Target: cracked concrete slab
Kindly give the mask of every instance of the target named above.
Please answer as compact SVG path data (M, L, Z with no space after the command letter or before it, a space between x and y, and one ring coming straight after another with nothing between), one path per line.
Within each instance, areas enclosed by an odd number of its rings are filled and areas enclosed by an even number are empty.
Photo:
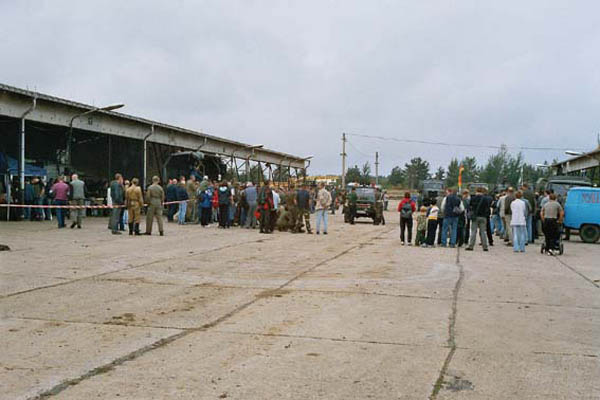
M285 234L260 235L255 231L168 225L166 237L116 237L107 233L105 219L86 219L83 230L56 230L53 223L0 224L0 231L14 250L0 255L0 314L6 327L0 336L0 348L11 348L0 355L9 391L0 391L0 399L36 398L35 393L46 391L45 398L204 399L233 398L237 399L302 398L350 399L537 398L585 399L597 397L598 385L589 378L598 375L600 332L599 288L592 283L599 270L600 246L568 242L562 259L540 256L530 245L525 255L516 255L505 246L494 246L489 253L460 251L460 265L456 265L457 249L400 247L397 226L345 225L337 215L331 220L329 236ZM43 255L32 248L61 249ZM40 359L39 369L25 370L36 366L25 362ZM461 283L455 291L460 270L464 271Z
M180 399L309 399L313 398L342 399L354 398L367 399L414 399L428 397L430 382L435 379L437 369L445 356L445 349L430 347L410 347L389 345L361 344L314 339L294 338L212 332L199 332L121 366L101 376L94 377L59 394L56 399L106 398L151 399L175 398Z
M123 354L178 332L172 329L158 329L88 324L76 324L52 321L39 321L8 318L1 318L0 323L0 336L2 343L2 350L0 358L0 398L15 400L32 398L44 390L58 384L64 380L78 376L95 367L109 362Z
M598 358L567 354L550 354L516 353L509 350L492 352L462 349L458 349L453 359L452 365L437 399L441 400L476 399L496 400L513 399L536 400L555 399L582 399L591 400L600 398L600 363Z
M261 300L222 324L218 329L230 332L243 332L331 338L379 342L418 345L430 345L445 346L447 339L447 321L450 310L450 303L446 301L414 298L404 298L346 293L290 292L284 289Z

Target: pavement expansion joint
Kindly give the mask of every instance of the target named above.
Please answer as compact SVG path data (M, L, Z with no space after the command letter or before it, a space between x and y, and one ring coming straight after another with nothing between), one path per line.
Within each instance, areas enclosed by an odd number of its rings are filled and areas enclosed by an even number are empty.
M254 304L262 299L259 294L249 301L240 305L216 319L197 328L187 329L156 341L115 359L110 362L87 371L78 377L67 379L49 389L44 391L33 397L29 400L39 400L48 398L57 394L85 380L112 370L116 367L128 361L134 360L147 353L166 346L195 332L204 331L213 328ZM391 228L369 238L365 241L351 246L333 256L319 262L313 266L302 271L275 289L268 289L269 292L281 290L306 274L344 255L363 244L371 242L390 232ZM121 271L111 271L111 272L96 275L92 277L81 278L80 280L94 278L116 272ZM231 245L223 246L220 249L241 245L237 243ZM142 267L140 266L126 268L125 270ZM169 259L184 258L182 257L173 257ZM257 240L245 243L255 243ZM265 237L258 240L264 241Z
M580 272L576 269L565 262L561 257L555 256L553 257L562 265L581 277L588 282L597 288L600 288L600 284L596 283L598 282L592 279Z
M276 333L247 332L239 331L216 330L213 333L235 334L234 335L252 336L271 337L284 338L308 340L337 342L354 343L361 344L384 345L392 346L415 347L421 348L422 347L432 347L431 344L422 344L412 343L394 342L370 340L352 339L345 338L325 337L305 335L299 335ZM446 348L450 348L446 345L434 345L433 347Z
M448 341L447 343L450 350L443 364L436 382L434 383L432 392L428 400L435 400L437 397L444 383L450 364L457 349L455 337L456 335L456 324L458 309L458 296L465 276L463 267L460 261L460 248L457 248L456 257L456 265L458 269L458 277L453 290L453 297L451 310L448 327Z

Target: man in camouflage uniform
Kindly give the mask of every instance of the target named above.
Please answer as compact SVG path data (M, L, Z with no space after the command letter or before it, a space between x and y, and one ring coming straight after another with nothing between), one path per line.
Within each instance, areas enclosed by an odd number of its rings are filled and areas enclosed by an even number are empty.
M290 185L290 187L286 194L285 199L286 207L289 214L289 218L292 224L292 229L290 230L294 233L296 232L296 228L298 216L297 200L296 193L294 185Z
M145 235L151 235L153 222L153 221L156 216L160 236L164 235L162 215L163 209L163 205L165 194L162 188L159 184L160 180L158 176L154 176L152 179L152 185L147 190L146 198L149 203L146 218L146 230Z
M196 180L196 176L192 174L187 181L186 185L186 189L188 196L188 203L186 211L186 222L195 222L196 220L197 209L196 202L196 194L198 186Z
M131 185L126 191L125 196L126 204L128 212L128 216L129 234L132 235L135 233L135 235L140 235L139 227L140 219L141 208L143 207L143 195L141 189L138 185L139 185L139 181L136 177L131 180Z
M374 208L375 214L374 225L379 225L380 223L385 226L385 220L383 214L383 195L381 191L381 189L377 188L375 192L375 201Z

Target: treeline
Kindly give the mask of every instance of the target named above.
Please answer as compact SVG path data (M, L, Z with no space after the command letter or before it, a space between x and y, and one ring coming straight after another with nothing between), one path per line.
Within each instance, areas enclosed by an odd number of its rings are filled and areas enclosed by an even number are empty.
M466 157L460 160L456 158L452 159L446 169L442 167L432 171L430 163L420 157L413 158L402 166L395 166L387 177L380 177L380 183L385 186L398 186L417 190L425 179L436 179L444 181L447 187L457 187L460 167L463 166L462 179L463 184L475 182L480 182L492 185L498 184L517 185L521 180L521 174L524 182L535 184L539 178L546 177L551 173L550 168L537 166L526 163L523 156L520 152L515 155L509 153L506 148L502 148L495 154L489 157L485 165L478 165L476 157ZM368 161L361 167L355 166L347 169L346 181L368 184L374 181ZM550 165L546 161L544 165Z

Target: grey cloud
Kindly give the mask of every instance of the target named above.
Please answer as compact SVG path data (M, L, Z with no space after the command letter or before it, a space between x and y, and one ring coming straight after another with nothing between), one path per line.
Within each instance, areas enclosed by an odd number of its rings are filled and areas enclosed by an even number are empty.
M33 0L0 2L2 45L1 81L95 104L123 101L127 104L126 112L301 155L314 155L313 172L339 172L340 135L344 131L387 136L462 143L591 148L595 143L600 83L598 43L600 38L600 7L596 2L532 1L403 2L399 1L133 1L80 2L63 0L42 2ZM476 155L482 162L492 151L403 144L351 138L350 162L363 162L380 150L383 173L415 156L425 157L435 166L448 164L449 158ZM531 163L563 156L560 152L529 152L525 154Z

